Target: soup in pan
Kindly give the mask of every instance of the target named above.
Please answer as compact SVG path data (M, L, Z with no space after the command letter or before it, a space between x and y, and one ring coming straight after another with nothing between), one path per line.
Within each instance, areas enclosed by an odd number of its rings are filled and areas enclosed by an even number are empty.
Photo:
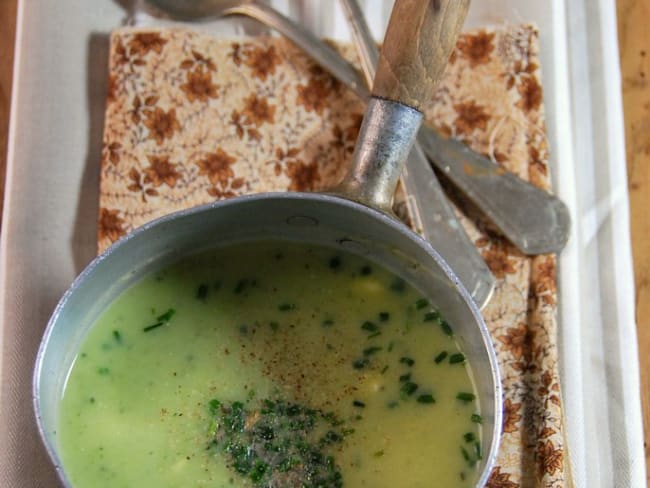
M73 487L391 487L474 486L481 453L479 430L481 419L468 364L453 335L453 324L448 324L435 307L435 297L428 297L389 271L360 257L328 248L271 240L219 249L187 258L149 276L125 291L104 311L85 337L68 377L60 408L59 438L63 463Z

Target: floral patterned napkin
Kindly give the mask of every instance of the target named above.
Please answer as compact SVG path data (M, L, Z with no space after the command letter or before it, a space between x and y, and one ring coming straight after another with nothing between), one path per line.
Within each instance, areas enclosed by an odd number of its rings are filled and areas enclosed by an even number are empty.
M100 251L131 230L159 216L188 207L251 192L323 189L340 180L351 156L365 105L290 43L280 38L219 39L187 29L143 29L123 28L112 33L101 179L98 239ZM556 262L554 255L528 257L521 254L474 208L450 187L450 193L463 223L497 279L497 289L484 314L499 357L505 392L503 437L498 461L486 486L508 488L527 486L561 487L569 485L558 373ZM550 190L538 50L538 33L532 25L519 25L466 33L460 38L441 85L426 112L428 120L446 134L456 137L533 184ZM336 46L351 62L357 62L351 46Z

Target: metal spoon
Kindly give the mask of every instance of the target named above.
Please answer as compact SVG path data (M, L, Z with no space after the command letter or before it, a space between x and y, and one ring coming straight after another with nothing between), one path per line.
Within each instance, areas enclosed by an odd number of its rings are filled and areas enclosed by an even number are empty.
M555 197L525 181L473 151L460 141L442 136L428 126L422 126L416 140L435 165L480 208L517 248L527 254L541 254L561 251L569 238L570 218L568 210L564 203ZM379 52L357 0L340 0L361 60L362 68L368 84L372 82L379 57Z
M495 280L485 262L459 223L427 159L419 147L414 147L409 155L408 164L401 177L402 184L410 197L407 201L415 226L450 265L479 307L483 307L489 299L494 288ZM365 100L370 94L357 70L326 44L310 32L264 3L254 0L146 0L149 5L175 19L188 21L215 19L231 15L241 15L253 18L268 26L277 30L306 52L316 61Z

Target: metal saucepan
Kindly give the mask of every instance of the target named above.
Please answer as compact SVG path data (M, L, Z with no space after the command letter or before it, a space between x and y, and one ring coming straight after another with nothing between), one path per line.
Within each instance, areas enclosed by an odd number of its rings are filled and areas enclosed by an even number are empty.
M482 444L485 448L478 486L485 485L496 456L501 430L501 389L496 358L488 332L477 307L454 273L431 245L390 214L391 200L401 169L421 123L422 115L417 109L422 101L428 99L441 73L464 19L470 0L398 0L391 17L371 99L363 123L349 174L333 194L293 193L272 193L239 197L175 213L140 227L95 259L74 282L58 304L49 322L38 353L34 376L34 403L39 430L64 486L71 487L60 459L57 432L60 400L67 376L81 343L99 314L121 293L145 275L185 256L207 249L254 240L282 239L342 248L381 264L410 282L435 300L442 314L454 325L457 338L472 367L482 416Z

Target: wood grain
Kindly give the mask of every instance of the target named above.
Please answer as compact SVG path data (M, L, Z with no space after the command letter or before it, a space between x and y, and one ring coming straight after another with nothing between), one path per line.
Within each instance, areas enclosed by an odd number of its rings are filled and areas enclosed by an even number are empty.
M426 100L430 100L447 63L451 52L464 22L469 4L469 0L396 0L385 36L372 91L373 95L402 103L417 109Z
M650 20L650 0L617 0L619 41L622 76L622 90L625 120L628 180L632 245L635 275L636 293L636 313L641 375L641 391L644 426L644 444L646 465L650 467L650 272L650 219L648 215L650 204L650 39L647 32L647 25ZM650 474L646 478L650 486Z
M12 82L12 72L14 48L16 11L17 4L17 0L0 0L0 68L0 102L0 197L4 195L9 118ZM2 221L1 217L3 208L3 198L0 198L0 231Z

